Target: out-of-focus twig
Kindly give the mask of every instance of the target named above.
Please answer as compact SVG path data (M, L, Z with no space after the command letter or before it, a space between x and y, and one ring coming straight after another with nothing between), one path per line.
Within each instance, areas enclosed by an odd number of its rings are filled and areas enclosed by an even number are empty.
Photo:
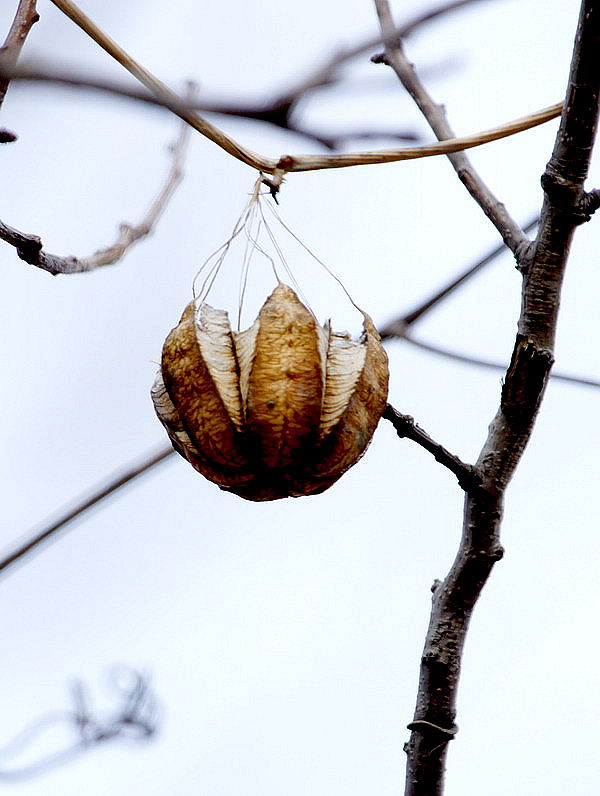
M39 15L36 10L36 0L20 0L17 9L13 22L3 45L0 49L0 69L7 71L14 70L26 38L33 25L39 20ZM2 106L10 81L10 77L0 77L0 107Z
M380 327L379 333L382 340L400 339L418 348L440 356L474 366L506 372L507 364L464 354L415 338L411 327L427 313L492 261L506 251L506 246L502 243L461 273L414 308ZM550 375L550 379L593 388L600 388L600 381L593 379L563 373L553 370ZM535 228L539 222L539 215L524 224L523 231L528 232Z
M415 323L424 315L453 293L458 288L465 283L495 259L506 251L506 247L504 242L490 251L475 263L467 267L459 276L454 278L447 284L440 288L414 308L384 325L379 331L382 339L399 336L404 336L407 328ZM526 223L523 228L524 232L529 232L535 228L539 220L539 215L537 215Z
M183 176L183 164L190 131L189 125L183 123L177 141L171 146L172 162L166 181L142 222L137 225L120 224L118 239L110 246L100 250L88 257L84 258L58 256L44 251L41 239L36 235L23 233L0 221L0 238L16 248L18 256L27 263L34 265L54 275L88 272L100 267L117 263L134 243L151 234L172 195ZM189 91L193 92L193 87L190 83Z
M302 94L292 100L276 97L271 101L254 105L223 101L201 101L189 102L184 106L188 112L199 111L259 121L269 124L304 137L332 150L341 147L345 141L352 139L378 139L387 138L400 141L417 141L419 136L413 131L405 130L380 129L363 127L341 132L319 133L296 122L293 110L298 99ZM5 74L13 81L47 83L64 87L95 91L168 109L162 101L147 91L127 86L120 82L68 73L46 65L26 63ZM0 76L4 73L0 69Z
M49 713L41 717L11 740L4 748L0 748L0 759L13 759L20 755L36 738L51 728L65 725L74 731L75 739L67 747L28 764L12 768L0 767L0 782L20 781L41 774L66 762L92 747L107 741L123 738L141 740L149 738L156 732L157 702L149 684L148 678L136 671L125 667L115 667L110 674L109 684L116 693L118 700L116 709L103 719L94 714L90 707L89 690L81 680L74 683L72 689L74 709Z
M505 374L508 366L507 363L497 362L463 354L424 341L414 337L412 333L407 333L396 335L396 337L416 347L439 356L473 366L495 370ZM563 373L559 371L552 370L549 377L551 381L560 381L585 387L600 388L600 381L588 378Z
M139 461L113 476L105 480L91 491L88 495L75 502L74 506L63 513L57 519L46 525L41 530L30 535L13 550L0 559L0 573L4 573L8 568L36 552L43 543L57 537L59 531L100 502L106 499L135 479L143 475L165 460L174 452L170 446L164 446L155 451L151 452L143 457Z

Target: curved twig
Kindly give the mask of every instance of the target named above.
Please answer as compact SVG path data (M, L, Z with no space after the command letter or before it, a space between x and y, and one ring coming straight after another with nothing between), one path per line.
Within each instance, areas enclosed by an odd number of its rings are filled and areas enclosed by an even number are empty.
M42 242L39 236L21 232L0 221L0 238L16 248L18 256L26 262L42 269L53 275L87 272L106 265L112 265L119 261L133 244L152 233L169 200L183 176L183 163L190 131L190 127L184 123L176 141L171 145L172 162L165 182L160 191L143 220L138 225L120 224L118 238L113 244L98 251L86 258L78 258L74 256L60 256L44 251ZM189 89L191 99L193 95L194 87L191 83Z
M323 156L307 155L285 155L276 160L253 152L243 146L197 114L188 109L180 97L134 59L109 37L70 0L53 0L51 1L159 99L161 103L199 132L237 159L258 170L269 174L318 170L387 163L451 153L474 147L515 134L553 119L560 114L562 105L558 104L492 129L469 136L450 139L443 142L419 147ZM398 31L394 29L394 36L398 37Z

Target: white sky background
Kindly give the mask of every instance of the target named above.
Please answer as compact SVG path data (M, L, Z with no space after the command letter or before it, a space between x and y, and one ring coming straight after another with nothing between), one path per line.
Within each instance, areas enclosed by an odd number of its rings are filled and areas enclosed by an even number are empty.
M460 538L462 495L452 476L415 444L398 440L389 424L383 422L366 457L323 496L254 505L220 491L176 457L96 511L49 547L1 580L1 745L46 711L68 707L67 685L78 676L96 687L111 664L122 662L149 672L162 705L161 732L149 745L110 744L35 778L2 786L25 796L209 794L213 796L396 795L403 790L405 727L412 717L433 579L447 574ZM190 297L191 281L202 260L226 239L253 185L254 173L196 134L190 150L185 178L153 237L133 248L122 263L95 273L55 278L18 260L12 247L1 244L3 389L2 540L8 550L14 540L102 478L166 439L148 395L163 341ZM551 383L530 446L507 495L503 540L506 549L476 609L465 654L459 704L459 734L449 750L447 796L598 793L597 591L597 391ZM167 171L167 146L179 129L167 113L93 94L14 85L3 108L2 124L20 134L18 143L2 147L2 220L22 230L38 233L51 253L85 255L111 242L119 222L140 220ZM279 211L296 233L339 274L354 297L380 324L408 308L498 243L498 236L442 158L287 177ZM261 99L286 86L336 49L377 31L370 0L245 4L85 0L82 8L137 59L175 87L195 76L211 98ZM407 43L408 56L431 75L427 82L459 135L483 129L558 101L564 94L579 3L500 0L482 3L424 28ZM391 373L390 401L466 461L475 459L499 401L501 374L440 360L397 342L388 345ZM508 253L418 325L420 337L488 358L509 358L519 310L520 280ZM350 70L356 81L303 102L303 122L321 130L367 125L411 127L430 140L425 124L386 67L368 64L368 55ZM567 274L557 345L557 368L598 379L597 325L599 220L578 229ZM541 205L539 179L552 148L557 123L471 152L482 176L519 221L530 217ZM23 54L126 80L122 70L45 0ZM320 150L305 140L256 123L214 118L241 142L267 155ZM347 303L326 275L295 269L306 295L344 328ZM230 279L216 295L236 305L238 271L230 260ZM399 22L429 3L395 3ZM16 3L3 0L1 24L7 30ZM37 748L40 753L66 739L58 733ZM600 183L598 157L588 186Z

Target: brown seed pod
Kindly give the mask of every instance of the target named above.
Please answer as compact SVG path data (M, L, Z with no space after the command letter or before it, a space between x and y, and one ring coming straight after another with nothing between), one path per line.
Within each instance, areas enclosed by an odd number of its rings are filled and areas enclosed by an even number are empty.
M372 320L365 312L361 340L353 342L348 335L333 332L328 323L322 328L290 287L280 283L264 304L255 322L247 331L232 333L227 314L204 303L197 308L192 301L186 308L178 326L169 334L163 348L162 363L151 392L156 411L176 450L210 481L248 500L259 501L320 493L329 487L364 454L386 405L388 384L387 358Z

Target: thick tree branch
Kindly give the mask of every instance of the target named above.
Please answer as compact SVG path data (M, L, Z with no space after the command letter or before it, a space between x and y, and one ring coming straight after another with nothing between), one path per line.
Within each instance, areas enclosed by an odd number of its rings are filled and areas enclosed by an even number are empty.
M525 265L519 330L502 392L500 406L475 466L482 482L466 494L463 533L457 556L447 577L434 591L431 617L421 662L418 696L411 736L406 748L408 757L406 796L439 796L443 791L443 778L447 745L455 729L457 691L464 644L472 611L494 564L503 555L499 536L505 491L530 437L552 364L561 285L574 229L582 220L581 209L586 200L583 183L587 173L597 125L600 78L598 55L600 48L600 4L595 0L583 0L575 43L567 96L553 153L545 173L544 186L546 193L537 238Z
M36 10L36 0L20 0L14 19L5 41L0 51L0 69L8 71L14 70L26 38L33 25L39 20L39 15ZM4 100L11 78L0 78L0 108Z
M550 120L560 114L561 105L558 104L484 132L445 141L441 143L412 148L322 156L308 155L285 155L276 160L250 151L197 114L189 110L183 100L143 66L137 62L87 17L72 0L52 0L52 2L159 99L162 104L233 157L262 172L279 176L287 172L307 171L394 162L460 151L509 136ZM398 38L398 30L394 28L392 36Z
M503 240L513 253L519 263L526 250L529 242L521 229L498 200L484 183L466 156L459 151L448 155L448 157L459 178L501 235ZM454 133L447 120L443 107L435 103L419 80L414 69L405 56L401 42L393 47L387 47L385 55L375 60L382 60L392 68L423 114L438 139L443 140L454 138ZM375 0L376 7L383 35L388 37L394 26L390 12L388 0Z
M171 147L172 159L171 167L164 184L145 217L138 225L120 224L118 239L110 246L100 250L85 259L72 256L65 257L44 252L41 239L36 235L23 233L0 221L0 238L16 248L18 256L27 263L34 265L54 275L87 272L103 266L116 264L133 244L152 233L169 200L183 176L183 166L190 130L188 124L182 124L178 138ZM194 86L190 84L189 92L193 92Z

